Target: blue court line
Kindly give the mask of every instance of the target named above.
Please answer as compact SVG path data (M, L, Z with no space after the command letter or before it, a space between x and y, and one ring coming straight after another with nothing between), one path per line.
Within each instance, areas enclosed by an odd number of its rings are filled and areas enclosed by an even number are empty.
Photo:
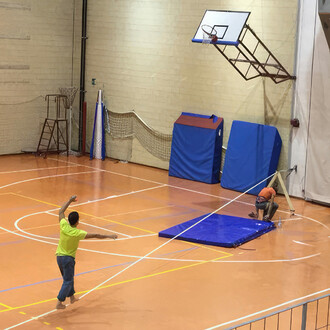
M0 246L3 246L13 244L18 244L24 242L25 242L29 239L23 239L21 240L14 241L4 242L0 243Z
M6 289L0 290L0 293L17 289L19 289L32 286L41 284L55 281L62 280L62 277L58 278L56 278L37 282L19 286L14 287ZM75 275L75 277L102 270L114 267L123 266L133 263L133 261L129 262L127 262L115 265L108 266L97 269L86 271ZM197 248L199 247L197 247L187 248L189 249L180 250L160 255L157 256L159 257L164 256L181 252L192 250Z

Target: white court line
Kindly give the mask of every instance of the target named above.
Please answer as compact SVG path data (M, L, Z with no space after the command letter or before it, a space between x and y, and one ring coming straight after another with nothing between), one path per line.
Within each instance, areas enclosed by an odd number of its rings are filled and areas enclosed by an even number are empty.
M254 188L261 183L265 181L274 175L276 173L273 173L273 174L263 180L254 186L249 189L245 192L242 193L232 200L228 202L216 210L206 216L181 232L167 241L156 248L149 252L144 256L126 267L98 285L81 296L79 299L81 299L97 289L98 288L108 282L136 264L138 263L150 255L163 247L168 244L179 236L196 226L203 221L212 215L224 208L228 205L235 201L237 199L246 194L246 193Z
M94 225L84 222L80 220L79 219L79 223L88 226L92 227L106 231L118 234L131 238L132 238L132 236L119 232L105 228ZM56 217L60 217L58 216L60 215L49 212L45 212L48 214ZM23 232L27 234L33 235L32 233L24 231L19 228L18 230ZM99 241L100 240L92 240L88 239L89 242L94 241L92 242ZM55 239L58 240L58 238L54 238L48 237L47 238L51 239ZM45 236L38 236L41 237L45 238L47 237Z
M273 174L266 178L249 189L247 191L240 194L235 198L201 219L175 236L168 240L139 259L135 261L126 267L98 285L93 288L78 298L81 299L97 289L98 288L108 282L136 264L143 260L147 257L161 248L168 244L176 238L197 225L215 213L222 209L236 200L261 183L265 181L274 175L276 173L273 173ZM48 312L35 317L31 317L31 318L25 321L6 329L7 330L14 328L18 326L22 325L46 315L53 313L56 309Z
M277 220L272 220L272 222L281 222L279 221L283 222L287 222L299 220L303 220L303 218L301 217L297 217L299 218L292 218Z
M225 200L230 201L231 199L224 197L207 193L202 192L190 189L177 186L173 185L165 184L167 186L173 188L190 192L198 194ZM156 181L141 178L120 173L102 169L99 169L100 171L126 177L134 179L153 183L158 184L164 184ZM68 164L72 164L78 166L82 166L88 168L94 169L95 168L90 166L78 164L74 162L61 160L54 158L49 157L49 159L58 161L59 162L63 162ZM294 214L297 216L305 218L315 222L326 228L330 231L330 228L324 224L316 220L299 214ZM254 205L255 204L246 202L240 201L234 201L245 205L254 206ZM276 211L279 212L287 214L291 214L291 212L279 210Z
M313 248L314 245L309 244L294 240L293 241L293 242L299 244L308 246L312 246Z
M104 216L105 217L110 217L125 215L138 213L143 212L149 211L148 212L161 209L165 209L171 207L178 207L175 205L168 205L166 206L151 208L145 208L141 210L137 210L128 212L118 213L111 213Z
M241 262L283 262L299 260L299 258L297 259L291 259L269 260L265 260L261 261L257 260L243 261L238 261ZM122 255L118 254L106 253L107 254L126 257L141 258L141 256ZM27 216L38 214L45 213L44 210L43 212L35 213L28 215L25 216L19 219L15 222L15 226L21 219L26 217ZM94 201L90 201L78 204L75 204L75 206L85 205L86 204L95 202L95 201L97 200ZM83 250L91 252L100 253L104 253L104 252L85 249L81 249ZM37 241L50 244L54 244L47 241L37 240ZM58 208L51 210L45 212L47 213L53 211L58 210ZM158 187L146 188L148 189L152 189L161 187L165 186L163 185ZM47 239L54 239L52 238L42 236L38 236ZM88 167L90 166L80 165L75 163L71 163L79 166L83 166ZM20 232L24 232L23 230L18 227L16 227ZM237 261L218 261L221 262L239 262ZM206 194L215 197L222 198L222 197L214 195ZM308 258L316 256L314 255L310 256L304 257L302 258ZM198 191L190 190L188 190L195 193L199 193ZM98 199L97 201L99 201L107 199L108 198L104 198L102 199ZM142 236L137 236L140 237L145 237L150 235L140 235ZM195 260L184 260L180 259L180 260L185 261L197 261ZM310 218L310 220L314 221L318 223L320 222ZM35 235L30 233L25 232L25 234L30 235ZM162 258L149 258L152 259L161 259L165 260ZM22 236L24 237L32 239L31 237L27 236ZM85 172L80 172L77 174L83 173ZM149 180L149 182L155 182L150 180ZM177 187L175 186L171 186L175 188ZM141 190L137 192L140 192L144 190ZM288 219L291 220L296 220L294 219ZM175 260L173 259L167 259L170 260ZM69 162L64 161L67 163ZM14 232L11 233L15 234ZM118 173L113 173L116 174ZM0 189L2 188L1 186ZM116 196L119 197L121 196ZM288 213L290 212L285 212Z
M304 218L317 223L321 225L327 229L330 230L330 228L326 225L312 218L306 216L300 215L296 215L299 216L300 216Z
M208 328L204 330L211 330L234 323L235 322L236 323L245 319L254 317L260 314L265 313L283 306L291 304L297 301L312 297L316 295L317 295L321 294L330 290L330 288L328 288L323 290L298 298L286 302L263 310L234 320L216 325Z
M129 192L118 195L111 195L107 197L97 199L85 202L79 203L75 203L74 206L69 208L74 209L74 207L76 207L89 204L107 200L110 199L117 198L130 195L132 194L136 194L142 192L155 189L162 188L166 186L165 184L160 184L162 185L146 188L139 190ZM59 208L55 208L55 209L48 210L47 212L52 212L58 210L59 210Z
M64 168L68 168L77 167L73 165L69 165L67 166L49 167L44 168L40 168L28 169L22 170L6 171L0 172L0 175L3 174L17 173L37 171L49 170L54 169Z
M150 257L148 256L144 258L150 260L167 261L190 262L203 262L222 263L226 262L227 263L262 263L285 262L292 262L310 258L320 255L320 253L291 259L265 260L250 260L242 261L236 260L229 261L231 260L216 260L212 261L208 260L190 259L181 259L158 257ZM137 259L142 258L142 256L121 254L103 251L81 248L79 246L78 250L95 253L107 255ZM0 230L1 229L6 232L22 237L33 240L39 242L57 246L58 244L24 235L7 229L0 226ZM137 236L130 238L123 238L122 240L128 239L141 238L154 236L158 234L147 234L145 235ZM109 240L106 239L99 242L115 242L111 239ZM87 240L83 240L80 242L89 241ZM115 241L120 240L119 238Z
M75 207L92 203L106 200L110 198L116 198L142 192L159 188L161 188L164 186L159 186L155 187L147 188L140 190L122 194L120 195L111 196L100 199L95 200L93 201L89 201L77 204L75 204ZM30 235L36 237L47 239L58 240L55 238L47 237L30 233L25 231L18 226L18 223L23 219L31 215L25 215L15 221L15 227L21 232L25 233L26 235ZM50 212L52 212L59 209L58 208L50 210L31 214L34 215L40 214L44 213L47 213L51 215L55 215ZM130 235L123 234L122 235L128 236ZM73 209L73 207L70 208Z
M214 262L231 263L264 263L283 262L290 262L303 260L315 257L321 255L321 253L317 253L315 254L309 255L307 256L290 259L280 259L260 260L222 260L216 261Z
M90 293L96 289L100 286L112 279L118 275L138 262L144 259L149 256L149 255L163 246L167 244L178 236L182 234L184 232L190 229L204 220L208 217L226 206L231 203L235 201L240 197L246 193L251 189L255 187L252 187L247 191L241 194L218 209L212 213L202 219L175 237L171 239L162 245L158 247L144 256L113 276L108 279L94 288L90 290L82 296L81 295L80 299ZM51 311L30 319L19 324L18 324L6 329L11 329L20 325L24 324L33 320L49 314L55 311L56 311L56 309ZM177 187L173 186L176 188L180 188L181 187ZM244 203L247 204L252 205L249 203ZM262 181L260 182L262 182L266 180L266 179ZM109 171L104 171L107 172L111 172ZM103 171L105 170L101 170L99 171ZM215 196L218 197L219 199L219 196ZM316 222L318 221L313 220ZM114 173L117 174L119 173Z
M77 166L83 166L91 168L93 167L78 164L71 162L70 162L59 160L66 163L71 163ZM84 205L86 204L95 202L96 200L95 201L89 201L84 203L76 204L74 205L77 206ZM295 259L285 259L281 260L277 260L274 262L290 261L292 261ZM213 197L222 198L224 197L203 193L200 194L202 194L211 196ZM200 192L188 189L182 188L182 189L187 190L191 192L198 193L200 193ZM308 218L312 221L314 221L322 225L324 225L323 224L311 218ZM123 175L114 172L102 170L103 171L112 173L120 175ZM266 261L261 261L262 262L273 262L275 261L269 260L264 260ZM80 172L76 173L70 173L72 174L76 174L87 173L85 172ZM38 240L41 242L51 244L50 242ZM48 239L53 239L48 237L39 236L40 237ZM130 178L134 178L145 181L148 181L146 180L134 177ZM178 188L180 189L180 187L166 185L171 187ZM148 236L150 235L142 235L137 237L143 237ZM24 231L17 227L16 228L23 233ZM99 201L104 200L109 198L103 198L105 199L100 199L96 201ZM149 189L160 188L158 187L154 187L150 188L146 188ZM159 187L163 187L166 186L165 184L161 184L163 185ZM25 232L28 235L33 235L33 234ZM130 257L130 256L125 255L121 255L121 256ZM153 182L156 183L154 181L148 180L149 182ZM134 256L132 257L141 258L138 256ZM260 261L250 261L252 262L261 262ZM90 250L92 252L96 252L98 251L94 251ZM58 210L58 208L57 208L53 210ZM26 238L32 238L27 236ZM139 192L143 191L144 190L140 190ZM291 220L296 220L294 219L288 219ZM86 249L85 249L83 250L90 251ZM125 176L129 177L130 176L124 175ZM40 179L44 178L46 177L42 177ZM46 212L52 212L50 211L52 210L48 211ZM97 171L92 171L95 172L99 172ZM250 204L248 203L243 203L246 204ZM16 222L15 221L15 225L16 227ZM4 187L0 187L0 189L2 188ZM45 212L41 212L39 213L43 213ZM290 212L286 212L284 213L288 213ZM309 256L311 257L315 256L313 255L314 256ZM118 197L120 196L115 196ZM226 199L228 198L223 198Z
M126 212L116 213L111 213L103 216L103 218L110 217L125 215L138 213L143 212L149 211L148 212L160 209L165 209L171 207L179 207L175 205L168 205L166 206L151 208L146 208L138 210ZM49 213L52 211L47 211L47 213L54 215L54 213ZM55 210L59 210L59 207L58 209ZM117 197L119 197L118 194Z
M137 177L124 174L107 170L99 168L98 169L98 170L104 172L113 174L129 178L137 179L138 180L152 183L159 184L165 184L159 182L147 179L145 179ZM77 166L80 166L88 168L95 169L95 167L90 166L76 163L74 162L69 161L65 161L61 159L51 158L53 157L48 157L48 159L53 160L60 162L63 162L69 164L73 164Z
M157 236L159 234L155 233L153 234L148 234L136 236L130 236L126 238L117 238L116 241L125 240L138 238L145 237Z
M84 174L95 173L99 171L88 171L86 172L80 172L63 174L46 176L23 180L21 181L17 181L0 187L0 189L2 189L10 186L17 185L17 184L29 182L39 180L51 178L67 176L72 175L77 175Z

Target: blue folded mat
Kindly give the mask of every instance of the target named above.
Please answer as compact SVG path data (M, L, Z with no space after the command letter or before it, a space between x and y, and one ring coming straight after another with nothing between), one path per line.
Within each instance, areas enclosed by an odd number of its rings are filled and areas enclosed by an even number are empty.
M179 235L176 239L198 243L226 247L236 247L244 243L260 236L274 229L275 227L274 223L238 217L218 214L211 214L210 216L182 234L182 232L210 214L210 213L169 228L159 232L159 237L172 238Z

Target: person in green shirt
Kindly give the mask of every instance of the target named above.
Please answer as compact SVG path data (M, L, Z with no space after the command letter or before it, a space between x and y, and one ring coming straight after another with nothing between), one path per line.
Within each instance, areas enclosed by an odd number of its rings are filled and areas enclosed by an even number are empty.
M63 278L63 283L61 288L57 297L58 300L56 305L56 309L63 309L67 306L63 303L67 297L70 297L70 302L71 304L78 300L74 297L75 292L74 287L74 278L75 256L80 240L94 238L100 239L109 238L116 239L118 235L114 234L110 235L92 234L77 228L79 221L79 213L74 211L70 213L67 221L64 213L71 203L77 201L76 196L71 196L69 200L60 208L59 213L60 233L60 237L56 253L58 265Z

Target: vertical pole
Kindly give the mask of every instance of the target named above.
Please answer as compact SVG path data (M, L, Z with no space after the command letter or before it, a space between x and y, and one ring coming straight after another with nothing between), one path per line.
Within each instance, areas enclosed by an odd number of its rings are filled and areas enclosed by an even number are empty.
M307 314L307 303L306 303L304 304L303 305L302 315L301 330L306 330L306 326Z
M82 152L81 150L82 155L84 155L86 151L86 102L84 102L83 105L83 121L82 138Z
M55 102L57 102L56 109L56 122L57 126L56 133L57 152L58 153L60 152L59 139L59 124L58 120L60 116L60 96L55 96Z
M83 120L83 109L85 94L85 59L86 51L87 29L87 0L83 0L82 15L82 30L81 45L81 49L80 82L80 93L79 116L79 135L78 140L79 138L78 151L81 152L82 150L82 142Z

